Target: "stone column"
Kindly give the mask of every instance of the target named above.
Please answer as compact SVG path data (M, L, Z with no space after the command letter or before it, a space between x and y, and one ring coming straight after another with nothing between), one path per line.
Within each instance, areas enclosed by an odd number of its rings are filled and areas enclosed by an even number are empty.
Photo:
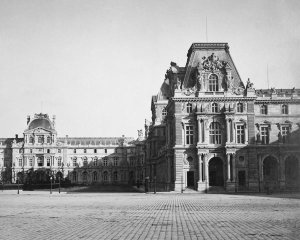
M202 143L203 142L202 139L202 125L200 117L198 120L198 143Z
M262 161L262 157L259 153L257 156L258 162L258 166L259 170L258 168L259 172L258 170L259 178L259 190L260 192L263 191L264 188L263 183L263 170Z
M202 165L203 163L202 158L202 154L198 154L198 167L199 175L199 179L198 183L202 183L203 182L202 178L203 180L202 171Z
M284 190L286 185L285 174L285 163L284 159L280 154L279 156L279 171L278 169L279 173L279 186L281 190Z
M231 131L232 137L232 142L235 143L236 143L235 137L236 139L235 134L235 126L233 120L231 121L232 127L232 133Z
M230 143L231 138L230 140L231 136L230 135L230 121L227 117L226 122L226 131L227 129L226 134L227 132L226 140L227 138L226 142L227 144Z
M230 154L227 154L227 182L230 182L231 180L231 175L230 166L231 168L230 163L230 158L231 158Z
M236 163L235 159L236 161L235 154L232 154L231 158L232 160L232 169L231 167L232 171L231 173L232 175L232 182L236 182Z
M208 185L208 177L207 179L208 173L207 155L208 154L200 154L199 152L198 156L199 160L199 174L198 191L201 192L206 192Z

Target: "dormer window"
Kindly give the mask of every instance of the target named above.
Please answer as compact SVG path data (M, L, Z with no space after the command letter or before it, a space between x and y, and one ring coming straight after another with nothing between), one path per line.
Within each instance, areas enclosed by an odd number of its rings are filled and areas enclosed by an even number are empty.
M288 106L286 105L282 105L281 109L281 113L284 114L288 114Z
M209 78L209 91L216 92L214 91L219 91L218 84L218 79L217 75L213 74L211 74Z
M31 135L29 138L29 143L33 143L34 141L34 139Z
M267 112L268 108L267 110L267 105L262 105L260 108L260 113L266 115L267 115L267 114L268 110Z
M49 135L47 138L47 142L48 144L51 143L51 139Z
M43 142L43 136L39 136L38 139L38 143L42 144Z
M241 103L237 103L237 112L242 113L243 111L243 104Z
M218 104L216 103L212 103L212 112L215 113L219 112Z
M187 105L187 113L192 113L192 105L193 104L189 103Z

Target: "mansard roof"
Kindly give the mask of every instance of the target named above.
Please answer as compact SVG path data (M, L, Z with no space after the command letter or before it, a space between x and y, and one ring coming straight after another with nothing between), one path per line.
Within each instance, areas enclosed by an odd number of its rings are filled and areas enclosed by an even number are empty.
M276 89L272 88L270 89L257 89L255 90L255 94L259 97L266 97L271 96L272 93L276 93L276 95L280 96L284 96L288 97L292 95L295 95L300 96L300 89L294 89L296 88L290 89Z
M38 128L42 128L48 130L55 130L53 125L50 119L49 118L48 114L44 114L40 113L41 114L36 114L34 115L34 119L30 121L29 122L26 130L30 130Z
M244 85L237 70L229 52L229 47L228 43L193 43L188 51L187 57L186 68L186 72L184 78L184 87L190 87L189 82L193 74L197 68L197 66L201 65L205 60L212 56L222 63L224 63L231 69L232 83L233 87L244 87Z

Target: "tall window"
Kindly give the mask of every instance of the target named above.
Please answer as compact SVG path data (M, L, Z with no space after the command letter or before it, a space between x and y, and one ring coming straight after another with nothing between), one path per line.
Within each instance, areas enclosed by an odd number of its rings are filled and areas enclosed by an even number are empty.
M107 158L104 158L103 161L103 165L106 166L108 165L108 161Z
M93 165L96 166L97 166L97 158L96 156L93 160Z
M107 149L104 149L104 152L107 153Z
M97 172L93 172L93 180L94 182L98 180L98 177Z
M106 182L108 181L108 173L106 170L103 174L103 181Z
M58 153L61 153L61 149L58 149Z
M61 166L61 162L62 160L60 156L58 159L58 166Z
M267 110L267 105L262 105L260 108L260 113L266 115L268 111L267 112L268 108Z
M50 158L47 158L47 166L50 166Z
M187 113L192 113L192 105L193 104L189 103L187 105Z
M221 133L220 124L216 122L212 122L210 126L209 134L210 138L210 143L215 144L221 144Z
M288 106L286 105L282 105L281 112L283 114L288 114Z
M94 149L94 153L97 153L97 149Z
M117 181L118 179L118 173L116 172L114 172L114 181Z
M73 181L76 182L77 182L77 173L75 172L73 172Z
M31 158L29 158L29 166L33 166L33 159Z
M42 144L43 142L43 136L38 136L38 143Z
M43 158L44 157L38 157L37 161L38 165L39 166L43 166L44 165Z
M18 162L20 167L21 167L23 162L22 159L23 158L19 158Z
M118 166L118 157L115 157L114 160L114 166Z
M73 153L76 153L76 149L73 149Z
M164 107L162 111L162 115L164 118L167 114L167 111L165 107Z
M77 165L77 158L75 156L73 159L73 167L76 167Z
M186 144L193 144L193 137L194 133L193 126L186 126Z
M212 112L215 113L219 112L218 105L217 103L212 103Z
M239 113L243 112L243 104L241 103L237 103L237 112L239 112Z
M29 138L29 143L33 143L34 141L34 139L31 135Z
M50 153L50 149L47 149L47 153Z
M282 142L285 143L287 142L287 138L289 133L289 126L282 126L281 128Z
M82 152L87 153L87 149L83 149L85 150Z
M47 138L47 143L51 143L51 139L49 135Z
M83 165L86 166L88 165L87 157L84 157L83 160Z
M237 127L237 143L241 143L244 144L245 142L245 132L244 125L239 125L235 126Z
M219 91L218 84L218 79L217 75L213 74L211 74L209 78L209 91Z
M262 144L269 144L269 128L267 126L263 126L262 128L261 126L261 140Z

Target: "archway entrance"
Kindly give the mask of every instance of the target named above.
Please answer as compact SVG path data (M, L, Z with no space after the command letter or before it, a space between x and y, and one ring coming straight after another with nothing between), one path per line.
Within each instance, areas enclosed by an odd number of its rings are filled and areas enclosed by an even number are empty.
M277 161L274 157L268 156L263 162L263 176L265 188L269 189L273 189L277 187L278 179L278 165Z
M299 163L297 158L293 156L289 157L288 157L285 162L285 173L286 187L290 187L294 188L298 186L299 182Z
M187 174L187 187L192 188L194 187L194 171L188 171Z
M213 157L209 162L209 186L224 186L224 181L223 166L223 160L217 157Z

